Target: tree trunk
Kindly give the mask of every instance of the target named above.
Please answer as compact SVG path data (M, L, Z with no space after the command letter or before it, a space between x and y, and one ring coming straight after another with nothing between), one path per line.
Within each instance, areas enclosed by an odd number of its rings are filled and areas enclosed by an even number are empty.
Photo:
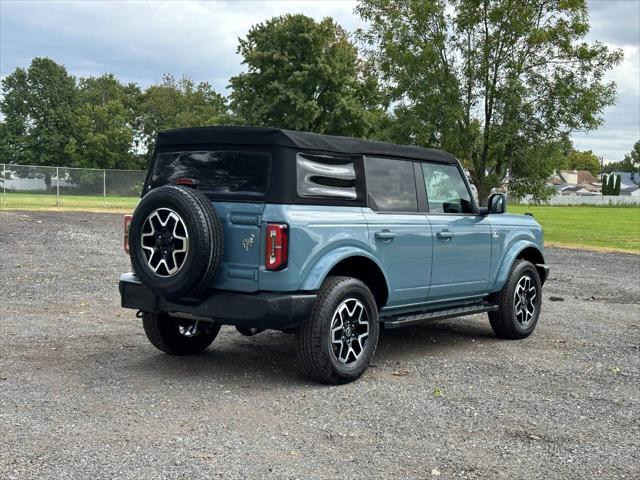
M477 190L479 205L485 207L483 206L487 206L488 197L491 191L491 185L489 185L485 176L480 177L482 178L477 178L475 185Z

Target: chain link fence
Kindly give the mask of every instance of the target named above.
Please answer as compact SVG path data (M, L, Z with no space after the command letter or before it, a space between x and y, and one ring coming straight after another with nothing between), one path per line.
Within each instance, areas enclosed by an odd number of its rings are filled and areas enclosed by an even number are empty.
M0 164L0 187L2 195L1 202L3 208L28 208L33 209L49 207L116 208L131 208L135 207L143 187L146 171L138 170L80 169L82 168L30 166L9 164Z

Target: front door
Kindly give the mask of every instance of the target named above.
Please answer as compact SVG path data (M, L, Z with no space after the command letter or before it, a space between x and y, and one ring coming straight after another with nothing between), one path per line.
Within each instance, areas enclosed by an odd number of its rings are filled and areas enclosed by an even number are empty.
M461 169L455 165L423 163L422 168L426 190L428 209L428 218L431 224L433 244L433 256L431 282L428 298L428 302L438 302L467 299L485 294L490 273L491 251L491 228L487 218L476 214L476 209L467 184L464 180Z

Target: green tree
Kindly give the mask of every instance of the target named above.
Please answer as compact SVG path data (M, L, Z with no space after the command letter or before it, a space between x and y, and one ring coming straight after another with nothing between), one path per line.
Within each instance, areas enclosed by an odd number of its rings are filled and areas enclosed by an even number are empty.
M638 168L640 168L640 140L638 140L634 145L632 151L625 155L624 159L629 162L634 166Z
M47 58L34 58L28 69L18 68L2 80L2 97L0 101L0 111L4 117L4 126L0 131L0 148L6 156L8 163L31 165L65 166L69 161L66 150L73 133L73 117L77 102L75 79L69 75L64 67ZM51 185L51 175L47 173L43 176L48 189Z
M137 105L141 92L135 84L122 85L112 74L80 79L78 83L78 98L80 103L74 112L74 136L67 146L66 151L73 166L92 168L106 168L127 169L144 168L134 153L137 121Z
M637 173L640 172L640 167L636 167L629 160L623 159L624 160L607 163L603 167L603 172L608 173L618 171L629 172L633 172Z
M616 180L616 176L614 175L609 175L607 181L607 195L611 195L614 196L616 195L615 186Z
M601 192L603 196L609 195L608 184L608 175L603 175L602 178L602 183Z
M243 123L259 126L268 126L325 133L366 137L372 134L385 115L380 106L381 99L376 78L370 71L370 66L360 59L356 47L350 42L347 32L330 18L326 18L319 22L307 16L297 14L277 17L252 27L245 38L239 40L238 52L243 56L248 71L230 78L232 109Z
M185 77L179 80L170 75L164 75L162 84L150 86L142 95L139 109L141 129L141 144L149 158L152 153L157 133L162 130L174 128L204 126L218 124L229 124L231 120L225 98L216 92L209 83L204 82L196 85L191 79Z
M583 40L589 29L586 0L533 0L525 2L505 0L363 0L355 10L371 25L359 35L379 69L394 106L395 126L389 133L392 140L445 148L458 156L468 169L483 203L492 188L508 177L510 191L517 196L528 192L539 198L549 193L544 187L546 180L559 165L536 152L557 144L575 130L591 130L602 124L602 110L615 102L615 84L604 80L605 73L622 60L622 51L612 51L600 42L588 43Z
M600 173L600 159L590 150L586 151L582 151L571 149L566 158L565 168L571 170L586 170L596 176Z
M621 185L621 177L618 175L616 175L615 178L614 191L614 195L618 196L620 195Z
M629 172L640 173L640 139L634 145L631 151L624 156L623 160L617 162L613 162L609 163L604 166L604 171L608 172L620 171Z

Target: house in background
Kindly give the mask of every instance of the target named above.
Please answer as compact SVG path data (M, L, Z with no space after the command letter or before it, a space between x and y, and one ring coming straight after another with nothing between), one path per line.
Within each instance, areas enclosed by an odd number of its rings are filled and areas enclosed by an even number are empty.
M636 172L631 172L615 171L610 174L621 176L621 188L624 186L640 186L640 173Z
M601 184L588 170L564 170L556 173L551 179L551 185L554 187L558 194L565 195L595 196L601 194Z
M620 195L630 195L636 197L640 197L640 174L636 172L629 172L615 171L610 174L620 176L621 181L620 188Z

